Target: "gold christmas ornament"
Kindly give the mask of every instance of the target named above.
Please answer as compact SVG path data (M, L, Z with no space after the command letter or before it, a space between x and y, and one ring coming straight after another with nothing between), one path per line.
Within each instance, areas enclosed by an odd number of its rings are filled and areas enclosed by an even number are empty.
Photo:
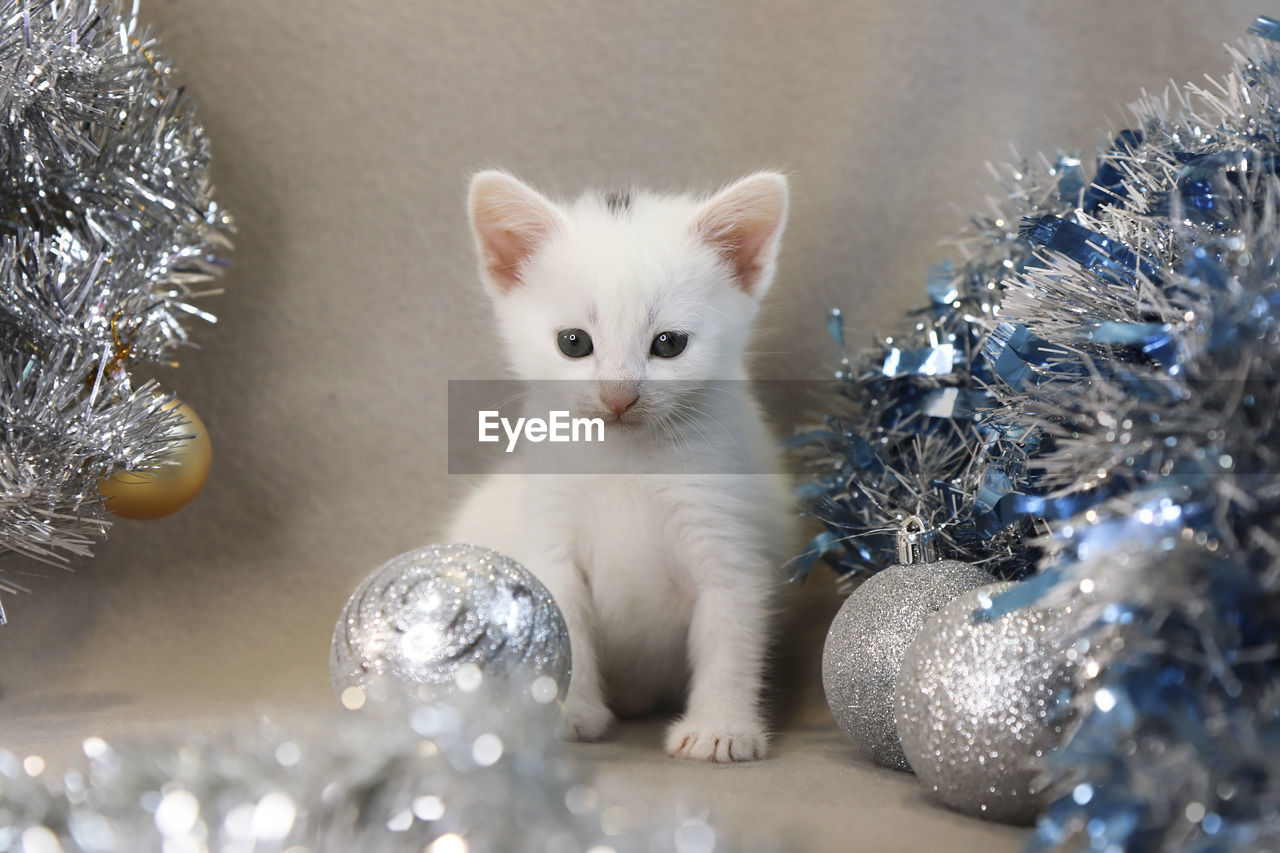
M176 400L165 406L166 410L176 407L185 422L173 428L173 435L192 436L175 444L165 461L155 467L130 471L119 471L107 478L99 480L98 487L106 509L118 516L138 520L148 520L164 517L182 508L198 494L206 481L211 466L212 450L207 430L201 419L189 405Z

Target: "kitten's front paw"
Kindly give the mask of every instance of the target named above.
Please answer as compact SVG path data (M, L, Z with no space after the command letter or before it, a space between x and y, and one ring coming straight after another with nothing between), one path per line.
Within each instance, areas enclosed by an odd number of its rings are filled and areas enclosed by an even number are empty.
M604 703L570 699L565 702L557 728L557 735L560 739L570 741L595 741L600 739L607 731L613 722L614 715Z
M767 736L762 726L756 722L744 722L726 723L722 721L713 721L709 724L693 719L681 719L672 725L667 734L666 748L671 757L695 760L721 762L758 760L765 757L767 750Z

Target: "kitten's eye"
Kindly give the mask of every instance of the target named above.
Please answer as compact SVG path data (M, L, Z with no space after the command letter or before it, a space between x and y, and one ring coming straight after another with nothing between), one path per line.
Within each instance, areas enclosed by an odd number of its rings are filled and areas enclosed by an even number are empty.
M583 329L567 329L558 333L558 344L561 351L570 358L581 358L591 354L593 350L593 345L590 336Z
M681 354L687 346L688 340L687 334L671 331L666 331L657 335L651 344L651 354L661 358L673 358Z

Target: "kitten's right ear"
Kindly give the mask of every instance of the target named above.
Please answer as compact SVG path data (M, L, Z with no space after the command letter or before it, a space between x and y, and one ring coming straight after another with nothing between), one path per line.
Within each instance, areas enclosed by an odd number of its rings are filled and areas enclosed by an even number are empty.
M522 269L550 237L565 226L564 216L553 203L511 175L498 171L484 171L475 175L471 181L469 197L470 220L477 243L484 275L497 292L504 293L520 285Z

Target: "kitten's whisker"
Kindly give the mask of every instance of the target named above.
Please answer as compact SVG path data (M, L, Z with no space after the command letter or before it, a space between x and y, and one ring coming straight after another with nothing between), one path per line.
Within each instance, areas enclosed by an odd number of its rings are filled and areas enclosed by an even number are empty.
M714 394L736 402L741 401L745 405L752 398L750 394L726 386L725 382L746 383L745 387L750 388L749 382L742 380L717 380L704 385L697 386L696 393L687 395L684 399L690 399L702 396L710 397Z
M693 445L687 427L693 425L677 416L674 412L669 418L672 440L677 446L679 450L684 452L685 456L693 455Z
M700 420L709 421L720 429L726 437L732 440L736 434L731 429L722 423L714 416L709 412L701 408L689 401L680 401L678 405L681 407L680 411L690 413Z
M697 437L699 445L706 446L711 446L715 445L697 418L689 416L689 410L686 402L677 400L668 412L667 419L679 440L680 449L684 451L686 456L696 456L693 438Z
M695 433L705 447L712 452L719 452L723 450L724 442L718 442L705 428L706 417L695 408L685 405L678 404L672 410L672 416L679 419L682 426L687 426ZM713 418L709 419L718 426L729 437L728 446L733 447L733 435L721 424Z
M667 416L661 415L653 420L662 431L666 440L678 453L685 445L683 441L683 436L680 431L676 429Z
M496 404L495 408L499 409L510 404L532 397L532 392L528 390L523 390L513 394Z
M714 437L706 430L705 426L701 423L702 419L694 412L673 412L673 417L678 420L684 434L688 437L690 432L696 435L702 445L713 450L723 446L723 442L717 442Z

